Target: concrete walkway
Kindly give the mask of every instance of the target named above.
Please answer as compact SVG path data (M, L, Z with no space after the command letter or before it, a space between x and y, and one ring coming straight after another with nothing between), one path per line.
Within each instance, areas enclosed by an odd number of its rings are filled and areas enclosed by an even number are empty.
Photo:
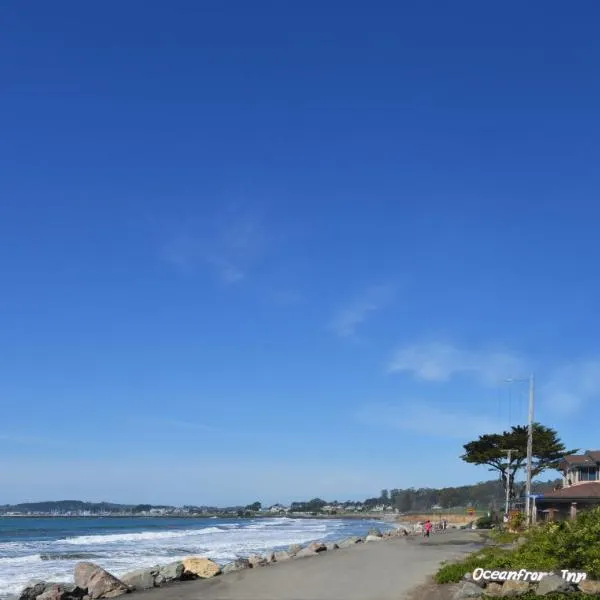
M295 559L270 566L246 570L207 580L187 582L135 594L136 600L383 600L400 600L407 597L411 589L426 582L429 576L433 575L442 561L455 559L480 547L480 538L475 532L457 531L433 536L427 540L420 538L392 538L379 542L359 544L350 548L324 552L315 557Z

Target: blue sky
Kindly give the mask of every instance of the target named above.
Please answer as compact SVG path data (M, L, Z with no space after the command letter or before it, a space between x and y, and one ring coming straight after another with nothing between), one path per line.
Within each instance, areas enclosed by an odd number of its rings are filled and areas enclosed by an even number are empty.
M527 385L501 385L502 379L537 373L537 419L557 428L569 447L599 447L600 346L598 244L600 161L598 4L591 2L565 3L409 3L139 2L92 5L73 2L3 5L0 11L1 82L0 293L0 502L68 498L185 503L283 502L317 495L331 499L361 498L391 487L459 485L488 478L488 472L460 463L461 445L481 433L525 422Z

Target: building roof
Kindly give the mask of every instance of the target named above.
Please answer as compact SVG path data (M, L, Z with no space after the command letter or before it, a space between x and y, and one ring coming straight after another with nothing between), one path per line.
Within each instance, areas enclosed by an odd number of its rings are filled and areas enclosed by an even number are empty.
M580 454L574 454L565 456L560 464L561 467L566 468L581 466L594 466L600 463L600 450L590 450Z
M581 455L569 455L565 456L563 460L571 465L580 465L593 464L597 461L586 453Z
M600 481L595 482L581 483L550 492L546 493L540 500L563 499L575 499L596 498L600 500Z

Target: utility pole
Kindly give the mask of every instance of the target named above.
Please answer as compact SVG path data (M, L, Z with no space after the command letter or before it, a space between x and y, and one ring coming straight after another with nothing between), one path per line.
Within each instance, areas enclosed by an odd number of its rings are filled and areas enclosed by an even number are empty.
M510 493L510 488L511 466L511 460L513 452L519 452L515 449L507 449L503 451L507 452L507 459L508 463L506 471L505 509L505 515L509 515Z
M534 412L535 390L534 375L532 373L529 380L529 404L528 427L527 450L527 468L526 491L526 521L528 527L531 523L531 497L532 466L533 444L533 430Z

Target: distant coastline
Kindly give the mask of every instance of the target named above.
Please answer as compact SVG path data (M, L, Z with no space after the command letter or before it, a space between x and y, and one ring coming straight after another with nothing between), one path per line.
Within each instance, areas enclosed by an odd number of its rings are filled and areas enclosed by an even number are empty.
M0 514L0 519L115 519L179 519L183 520L216 518L221 519L265 519L280 518L303 519L346 519L392 521L399 516L392 513L356 513L325 514L287 513L282 514L272 513L260 513L250 516L241 517L231 514L199 514L173 515L169 514L161 515L119 514L91 515L45 514Z

